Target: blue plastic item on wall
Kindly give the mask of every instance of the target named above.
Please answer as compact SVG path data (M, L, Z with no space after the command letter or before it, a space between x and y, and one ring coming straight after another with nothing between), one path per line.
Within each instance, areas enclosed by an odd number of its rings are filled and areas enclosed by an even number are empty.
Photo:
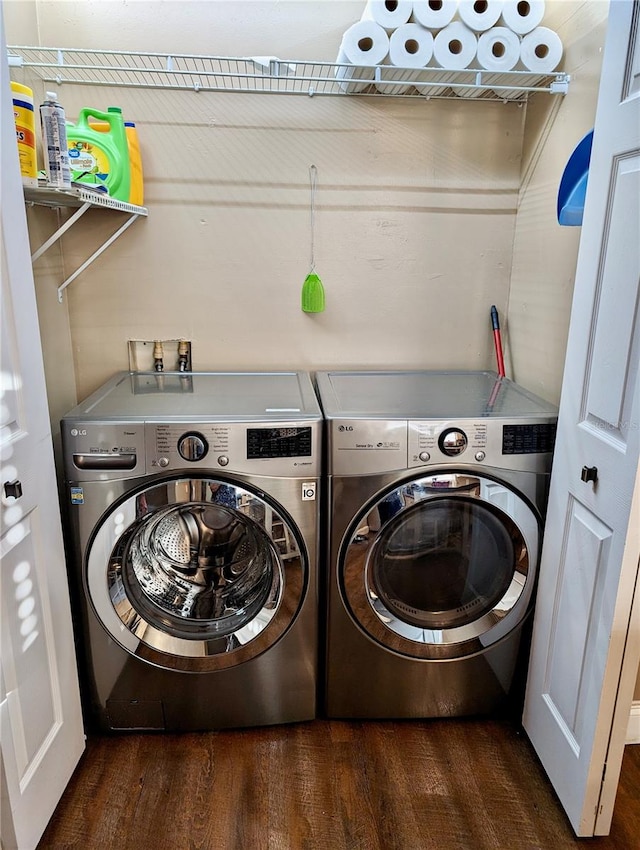
M584 136L571 155L565 167L558 191L557 214L559 224L566 226L578 226L582 224L593 137L593 130Z

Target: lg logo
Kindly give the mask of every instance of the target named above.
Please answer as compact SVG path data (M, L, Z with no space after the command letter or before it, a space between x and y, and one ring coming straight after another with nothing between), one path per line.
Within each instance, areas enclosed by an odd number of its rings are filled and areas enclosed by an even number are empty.
M88 434L87 433L86 429L80 429L72 428L70 432L72 437L81 436L85 436Z
M343 432L352 432L354 429L352 425L339 425L338 427L338 431Z

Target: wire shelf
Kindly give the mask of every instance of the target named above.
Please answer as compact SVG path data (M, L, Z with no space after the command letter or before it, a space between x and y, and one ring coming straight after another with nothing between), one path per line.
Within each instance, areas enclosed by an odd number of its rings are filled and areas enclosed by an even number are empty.
M25 199L28 203L55 208L64 207L77 207L88 204L94 207L105 208L142 216L148 216L147 208L118 200L107 195L76 184L68 189L60 189L49 187L43 184L36 187L24 186L24 193Z
M28 68L46 83L175 90L291 94L311 96L362 96L434 99L446 98L525 102L531 93L567 94L570 76L561 72L543 75L533 74L529 71L493 72L477 69L450 71L440 68L400 68L393 66L358 67L345 64L312 61L284 60L273 57L229 57L196 55L17 46L8 46L9 65Z

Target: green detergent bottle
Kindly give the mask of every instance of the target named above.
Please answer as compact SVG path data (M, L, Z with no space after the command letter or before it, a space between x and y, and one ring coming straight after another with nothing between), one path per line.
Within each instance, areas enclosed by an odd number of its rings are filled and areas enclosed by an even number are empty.
M107 191L111 197L128 203L130 195L130 162L127 138L121 109L117 107L109 107L107 112L87 107L80 111L76 124L67 124L67 138L72 181L84 184ZM108 125L107 132L92 129L89 118Z

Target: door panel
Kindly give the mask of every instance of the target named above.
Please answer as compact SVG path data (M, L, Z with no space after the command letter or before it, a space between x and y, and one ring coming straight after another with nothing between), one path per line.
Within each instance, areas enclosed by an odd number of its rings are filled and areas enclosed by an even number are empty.
M83 750L84 740L54 465L22 188L19 172L3 31L0 46L1 195L2 199L0 252L2 281L2 362L0 386L0 447L2 466L0 501L3 532L0 539L2 600L1 652L2 686L0 701L2 761L10 816L6 816L3 798L2 845L5 850L18 846L22 850L35 848Z
M593 324L595 331L594 345L588 355L587 400L582 418L625 444L630 421L624 419L624 412L633 400L638 374L638 358L634 356L634 330L637 326L638 288L633 285L633 275L638 273L638 245L639 237L637 208L640 195L640 157L635 155L615 157L612 167L613 172L608 201L604 216L607 228L604 234L602 263L597 278Z
M639 361L640 239L640 98L637 93L639 2L617 0L611 4L574 293L540 577L523 723L578 836L608 834L638 662L639 626L630 619L640 548L634 535L640 516L631 507L639 458L640 414Z
M570 567L558 583L557 620L568 629L567 639L554 642L549 657L544 687L550 709L556 713L566 728L568 737L575 752L580 750L580 696L585 677L589 675L590 660L598 648L592 644L599 635L589 632L591 615L598 610L601 599L601 586L606 567L612 531L576 500L571 499L566 550L561 559L564 565L582 564L578 582Z

